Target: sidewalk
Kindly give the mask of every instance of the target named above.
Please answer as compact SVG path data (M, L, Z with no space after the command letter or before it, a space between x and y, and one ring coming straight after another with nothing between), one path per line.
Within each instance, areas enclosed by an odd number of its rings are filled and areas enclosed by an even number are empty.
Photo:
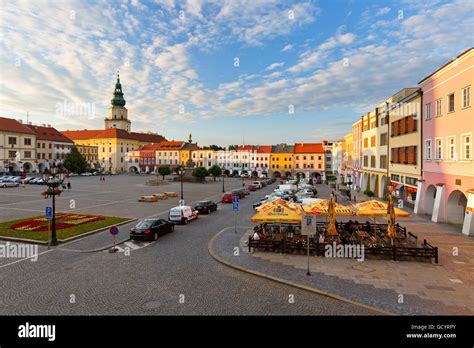
M453 275L450 269L445 266L419 262L376 260L361 261L310 256L310 276L306 276L307 258L303 255L285 255L269 252L255 252L249 253L246 244L249 232L236 234L231 230L225 230L214 237L209 244L210 254L242 270L267 276L292 285L296 284L301 287L313 289L368 306L375 307L388 312L404 315L474 315L474 288ZM235 255L234 250L239 245L239 255Z

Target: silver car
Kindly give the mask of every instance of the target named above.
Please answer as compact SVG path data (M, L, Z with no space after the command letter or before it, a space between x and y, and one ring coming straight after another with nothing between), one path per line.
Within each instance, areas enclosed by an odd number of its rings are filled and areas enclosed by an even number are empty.
M1 183L0 181L0 186L1 188L12 187L18 187L19 185L19 183L15 182L8 182L2 181Z

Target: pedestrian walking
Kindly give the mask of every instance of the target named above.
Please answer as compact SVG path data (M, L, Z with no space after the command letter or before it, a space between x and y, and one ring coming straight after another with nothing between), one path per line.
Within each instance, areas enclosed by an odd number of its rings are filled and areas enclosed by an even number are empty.
M71 189L71 183L69 182L67 182L67 188L69 192Z

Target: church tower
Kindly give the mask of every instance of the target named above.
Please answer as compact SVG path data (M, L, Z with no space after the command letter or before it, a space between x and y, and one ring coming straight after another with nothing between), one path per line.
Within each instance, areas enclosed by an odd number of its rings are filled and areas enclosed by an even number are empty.
M111 101L111 105L108 110L108 114L105 120L105 129L114 128L126 130L127 132L131 132L131 122L128 118L128 111L125 107L126 102L123 96L122 87L120 81L119 75L118 73L114 92L114 96Z

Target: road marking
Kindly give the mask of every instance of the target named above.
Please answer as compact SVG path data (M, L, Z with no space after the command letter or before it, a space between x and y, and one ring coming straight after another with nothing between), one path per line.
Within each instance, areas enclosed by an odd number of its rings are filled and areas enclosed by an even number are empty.
M11 265L27 260L31 259L32 258L37 257L39 256L55 250L56 249L51 249L47 250L31 257L27 258L20 259L7 264L3 265L0 266L0 269L5 267Z
M132 249L136 250L141 248L143 246L138 245L133 242L125 242L124 244L126 245Z

